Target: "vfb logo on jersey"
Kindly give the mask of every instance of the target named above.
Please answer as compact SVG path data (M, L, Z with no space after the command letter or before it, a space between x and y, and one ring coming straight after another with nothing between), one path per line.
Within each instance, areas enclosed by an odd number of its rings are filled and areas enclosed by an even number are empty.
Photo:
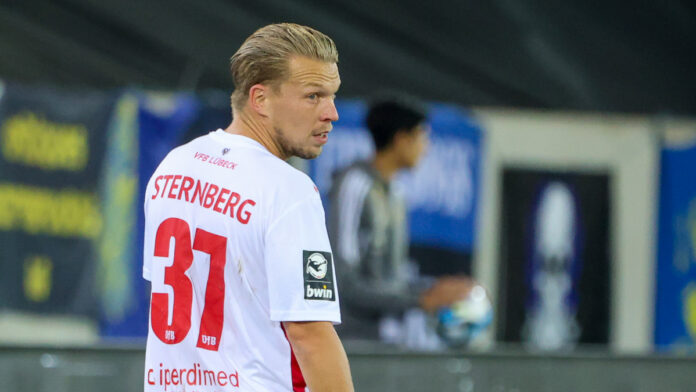
M322 300L335 301L335 288L333 277L332 255L328 252L316 251L311 251L303 250L303 258L305 299L310 300Z

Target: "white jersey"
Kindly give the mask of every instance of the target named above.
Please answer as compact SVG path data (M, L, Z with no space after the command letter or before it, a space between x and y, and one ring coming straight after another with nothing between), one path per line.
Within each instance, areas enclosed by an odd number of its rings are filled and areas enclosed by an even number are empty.
M331 250L325 226L324 213L318 191L310 178L275 156L253 139L218 130L175 149L164 159L148 183L145 198L145 232L143 276L152 282L150 321L146 355L145 391L172 392L270 391L305 391L306 386L280 321L328 321L339 324L340 317Z

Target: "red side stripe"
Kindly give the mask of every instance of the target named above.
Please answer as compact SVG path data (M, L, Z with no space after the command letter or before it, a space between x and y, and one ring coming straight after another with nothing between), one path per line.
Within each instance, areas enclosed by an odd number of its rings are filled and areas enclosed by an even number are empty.
M305 392L306 388L306 382L302 373L291 345L290 344L289 339L288 344L290 345L291 355L291 372L292 378L293 392ZM280 325L287 340L287 333L281 321Z

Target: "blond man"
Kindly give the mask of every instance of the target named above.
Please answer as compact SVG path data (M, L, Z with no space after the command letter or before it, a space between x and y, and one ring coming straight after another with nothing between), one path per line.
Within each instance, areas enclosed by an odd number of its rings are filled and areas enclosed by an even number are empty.
M332 253L326 231L322 204L315 186L307 176L284 162L293 155L310 159L319 155L338 116L333 100L340 84L337 49L329 37L311 28L293 24L273 24L257 30L242 45L231 59L231 71L236 88L232 96L233 121L225 130L219 129L171 151L151 177L146 192L146 213L144 277L152 282L151 314L146 356L145 391L353 391L347 357L332 325L341 322Z

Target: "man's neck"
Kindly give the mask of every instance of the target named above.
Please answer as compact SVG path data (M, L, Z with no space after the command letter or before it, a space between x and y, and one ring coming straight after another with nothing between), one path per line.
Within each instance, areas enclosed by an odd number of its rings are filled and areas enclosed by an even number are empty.
M273 130L268 126L262 123L259 119L255 118L244 111L234 113L232 122L225 130L225 132L248 137L258 142L274 155L282 159L287 159L288 157L283 156L282 150L280 146L272 136Z
M402 167L400 166L396 157L389 149L385 151L377 152L372 162L372 165L377 171L383 179L387 181L391 181L394 176Z

